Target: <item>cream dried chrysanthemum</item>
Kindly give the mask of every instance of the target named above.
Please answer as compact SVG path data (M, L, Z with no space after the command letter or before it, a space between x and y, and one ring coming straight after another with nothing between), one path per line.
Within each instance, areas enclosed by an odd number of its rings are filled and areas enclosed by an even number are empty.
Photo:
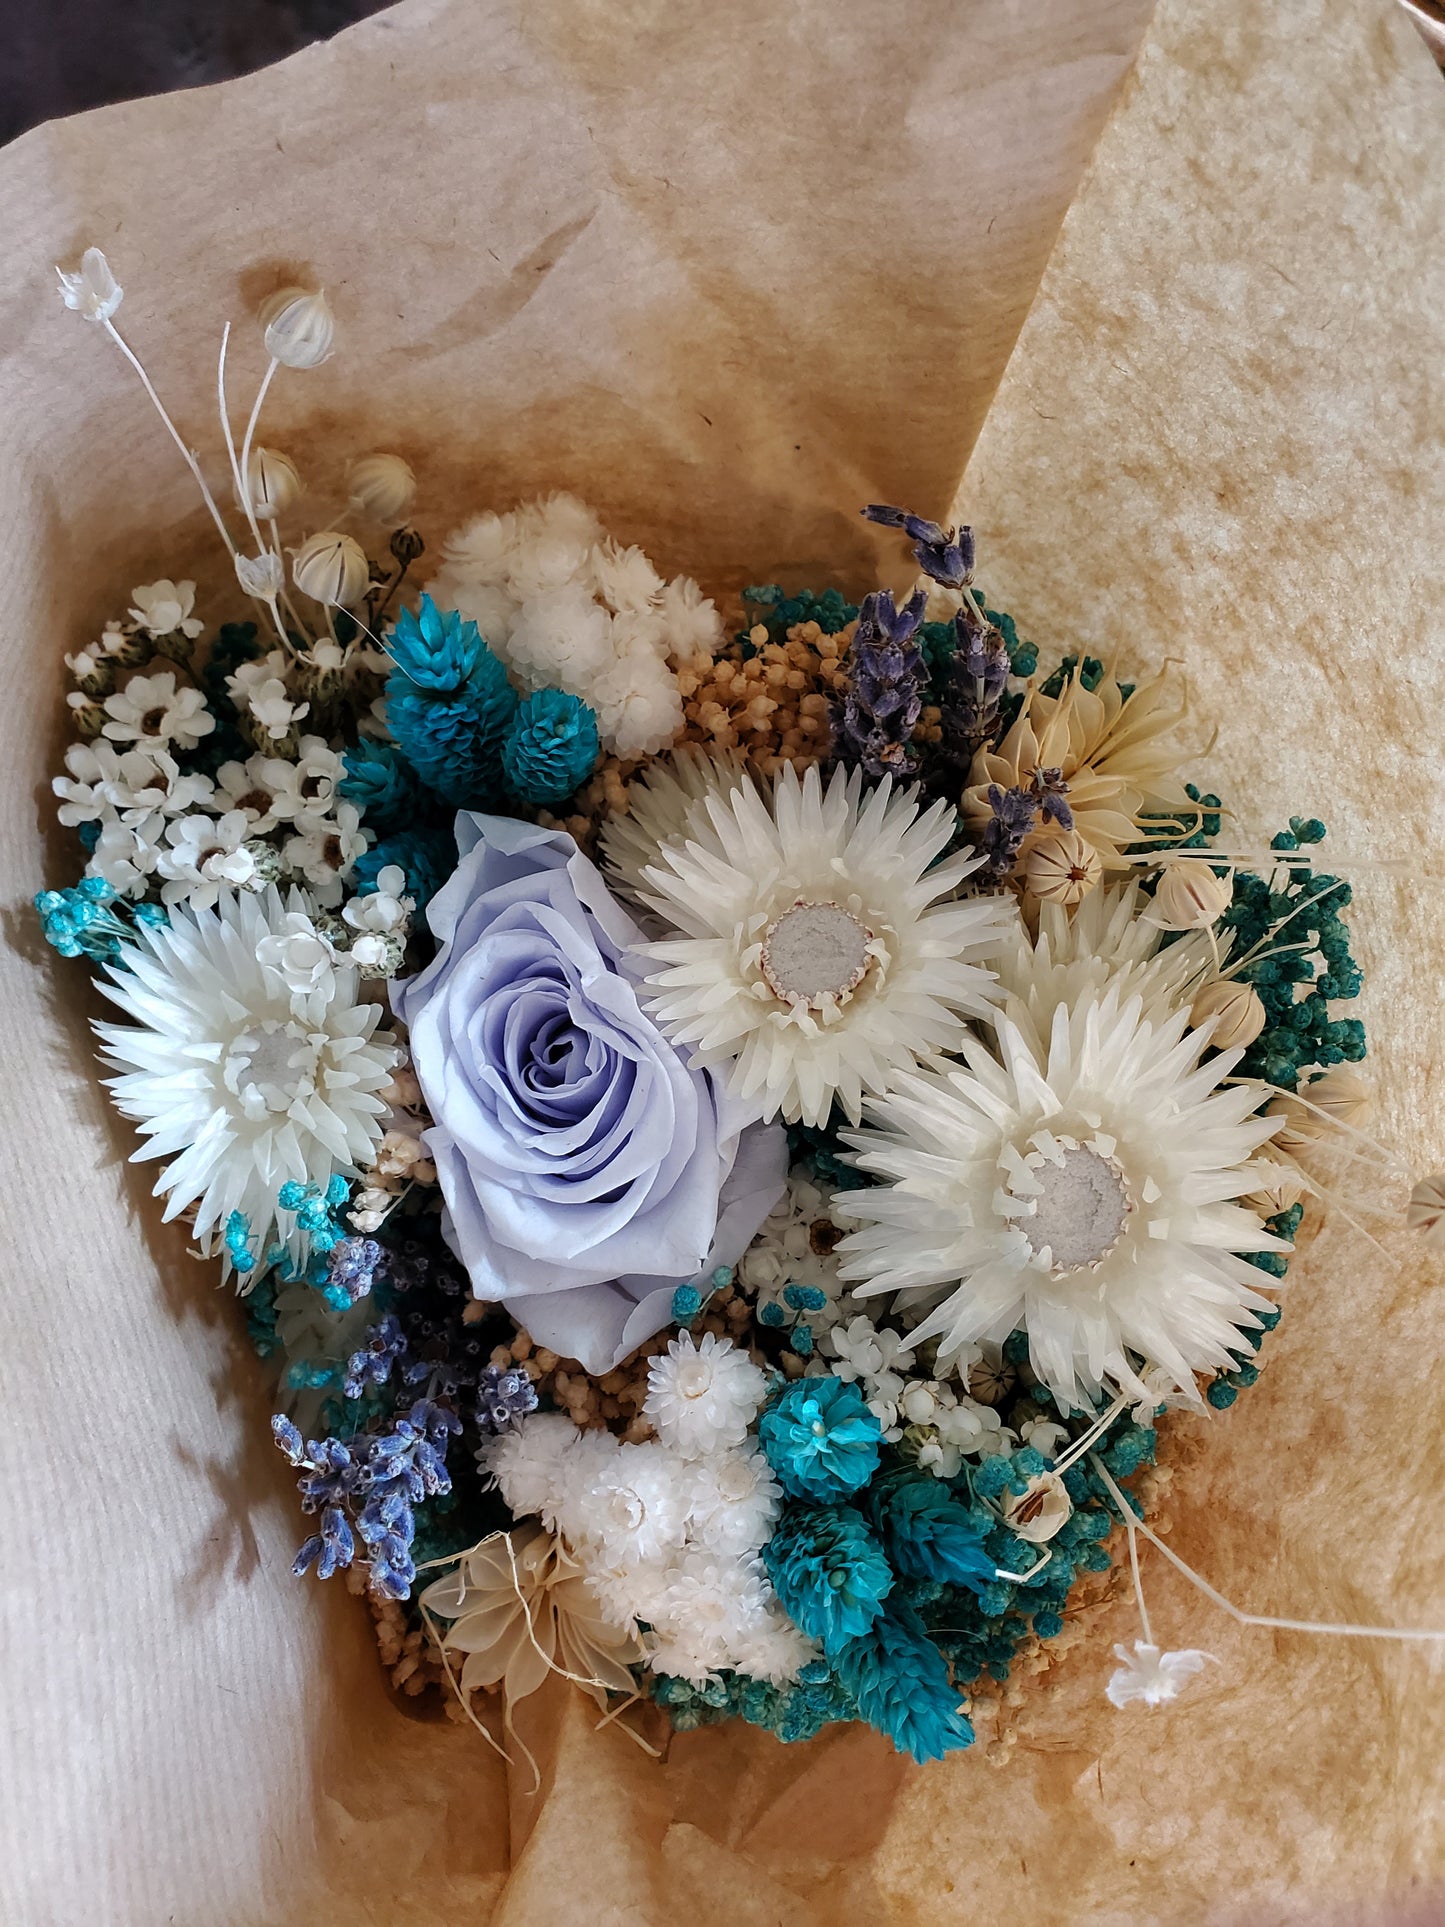
M242 1212L253 1247L264 1251L276 1226L276 1192L289 1181L326 1186L334 1175L354 1176L369 1163L388 1107L381 1096L397 1054L388 1034L377 1034L380 1006L358 1003L356 970L342 959L310 988L293 988L284 969L262 957L281 953L268 939L293 940L310 907L299 891L283 900L273 887L256 894L223 892L213 909L177 908L166 926L144 927L103 990L139 1028L97 1024L116 1105L149 1140L133 1157L168 1159L154 1190L167 1198L166 1219L191 1211L200 1241L218 1239L233 1212Z
M610 882L619 893L639 903L648 895L642 872L657 863L660 845L671 839L689 840L704 818L709 795L729 796L742 784L747 768L746 758L735 749L709 755L696 746L684 745L644 767L627 788L627 813L611 815L601 829L599 841L602 862Z
M710 794L690 823L691 836L667 840L644 876L648 903L683 934L637 948L663 967L649 974L649 1008L666 1032L708 1067L728 1066L735 1094L757 1103L762 1116L822 1125L836 1100L856 1122L864 1093L883 1093L900 1073L957 1045L967 1018L988 1008L991 975L982 966L1010 927L1011 910L1000 897L951 900L980 860L967 851L939 861L953 834L954 814L940 802L920 814L916 790L895 791L887 780L865 792L859 772L836 771L825 790L814 767L800 777L787 765L764 790L746 775L728 795Z
M1036 1038L1047 1038L1056 1007L1076 1003L1087 990L1101 992L1112 986L1121 1001L1138 994L1149 1016L1163 1016L1192 1003L1197 985L1214 974L1215 955L1204 932L1195 932L1164 947L1165 931L1143 917L1150 903L1136 882L1099 889L1083 900L1071 916L1058 904L1039 905L1037 937L1031 939L1020 918L1014 925L1014 943L1003 948L994 963L999 979L1004 1014L1030 1025Z
M486 1540L420 1595L420 1604L430 1613L451 1622L439 1636L444 1652L466 1655L459 1680L463 1696L478 1688L500 1687L507 1713L517 1701L537 1690L554 1670L570 1675L604 1705L609 1691L632 1695L636 1688L630 1668L646 1657L636 1628L616 1626L606 1618L567 1547L542 1526L532 1522Z
M915 1075L869 1109L878 1129L848 1137L879 1186L838 1195L833 1211L859 1224L840 1247L841 1271L859 1297L888 1292L922 1314L913 1341L936 1335L943 1354L1026 1327L1032 1368L1057 1397L1075 1407L1111 1388L1145 1395L1133 1358L1158 1366L1173 1388L1195 1399L1194 1374L1233 1367L1270 1303L1255 1289L1261 1274L1239 1254L1287 1249L1240 1200L1258 1187L1250 1159L1278 1122L1252 1114L1259 1092L1225 1083L1241 1052L1223 1052L1200 1065L1208 1033L1188 1030L1188 1009L1165 1014L1111 985L1054 1005L1046 1032L1037 1032L1026 1011L996 1017L997 1054L971 1034L959 1046L966 1063L945 1074Z
M992 818L989 789L1026 787L1037 770L1061 771L1074 830L1095 851L1105 871L1128 867L1121 850L1140 840L1139 819L1145 811L1175 812L1188 824L1200 815L1178 774L1179 750L1168 738L1189 711L1186 697L1171 698L1168 671L1126 693L1112 676L1103 676L1092 692L1071 674L1056 697L1030 688L1022 710L999 745L977 752L961 804L968 828L980 832ZM1023 840L1018 873L1026 875L1029 856L1040 844L1066 834L1058 823L1044 822Z

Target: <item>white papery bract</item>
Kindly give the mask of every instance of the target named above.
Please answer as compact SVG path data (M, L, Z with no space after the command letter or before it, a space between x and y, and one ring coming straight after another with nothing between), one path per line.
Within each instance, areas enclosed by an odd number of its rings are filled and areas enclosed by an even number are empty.
M648 765L635 776L627 790L627 812L610 814L600 830L599 846L602 863L613 888L634 902L643 903L648 893L642 873L657 862L660 845L672 839L688 840L705 819L707 797L730 794L743 782L747 759L734 749L710 755L694 745L683 745Z
M649 1009L668 1034L709 1068L729 1066L732 1088L766 1117L823 1125L836 1099L856 1123L864 1094L882 1094L901 1073L957 1045L967 1018L987 1011L992 978L983 966L1011 926L1014 910L998 897L950 900L980 860L967 851L939 861L954 832L955 815L941 802L920 813L916 790L895 791L888 780L865 792L860 774L836 771L825 789L814 767L801 778L787 765L764 790L747 776L725 794L710 794L684 837L666 841L644 876L645 900L682 935L638 948L661 967L649 973Z
M743 1350L709 1332L704 1334L700 1345L684 1330L670 1342L665 1353L648 1361L649 1386L643 1409L662 1441L685 1458L699 1458L742 1443L767 1391L767 1379Z
M1214 955L1206 933L1194 932L1161 949L1167 932L1142 918L1150 903L1136 882L1092 890L1070 915L1061 905L1045 902L1038 906L1038 935L1033 941L1019 918L1012 943L1004 946L995 962L1004 1013L1039 1038L1047 1038L1057 1007L1077 1004L1086 993L1114 990L1120 1002L1137 993L1148 1017L1166 1016L1189 1002L1200 978L1214 975Z
M1249 1087L1220 1088L1238 1061L1238 1049L1199 1063L1208 1033L1188 1031L1188 1010L1148 1017L1138 993L1123 1001L1113 986L1053 1007L1046 1039L1007 1015L996 1017L997 1054L976 1036L961 1040L962 1066L946 1073L913 1075L869 1110L876 1129L848 1135L879 1187L839 1194L833 1209L859 1226L840 1246L841 1272L860 1297L892 1292L918 1321L913 1342L936 1336L942 1355L1026 1327L1032 1368L1057 1397L1077 1407L1110 1387L1148 1395L1126 1353L1155 1365L1171 1387L1197 1401L1194 1374L1233 1367L1270 1303L1255 1289L1261 1274L1239 1254L1289 1249L1236 1201L1257 1187L1247 1161L1278 1123L1252 1114L1260 1095Z
M1196 1649L1164 1651L1151 1644L1136 1640L1132 1654L1122 1643L1115 1646L1114 1654L1123 1663L1111 1676L1105 1688L1106 1696L1118 1709L1139 1701L1153 1708L1177 1698L1188 1680L1202 1670L1206 1663L1216 1663L1213 1656Z
M199 1241L218 1241L234 1211L242 1213L255 1248L263 1252L277 1225L276 1193L288 1181L326 1186L334 1175L354 1176L371 1161L387 1108L381 1096L397 1054L389 1034L377 1034L380 1006L357 1003L357 975L344 959L311 991L292 989L282 969L263 960L269 939L293 937L310 908L302 893L267 890L254 894L222 892L213 909L176 908L169 925L144 929L101 988L138 1027L97 1024L115 1103L148 1140L134 1157L168 1159L154 1190L167 1199L167 1220L192 1211Z

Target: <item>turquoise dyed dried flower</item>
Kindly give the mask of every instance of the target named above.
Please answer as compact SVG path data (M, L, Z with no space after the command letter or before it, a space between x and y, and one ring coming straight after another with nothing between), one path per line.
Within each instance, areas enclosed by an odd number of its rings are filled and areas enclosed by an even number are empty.
M895 1579L881 1546L861 1515L850 1507L791 1506L764 1551L764 1562L780 1602L795 1624L829 1653L864 1633L878 1615Z
M484 806L495 800L501 777L501 746L518 704L502 663L488 648L475 625L455 612L441 613L427 595L416 614L403 609L389 643L395 666L387 684L387 716L396 743L423 781L446 802L457 807Z
M865 1485L879 1466L881 1429L857 1385L827 1376L800 1380L788 1386L764 1411L759 1422L759 1436L765 1455L786 1492L822 1504L851 1495Z
M572 693L550 688L536 691L519 705L501 750L507 784L525 805L542 806L559 803L574 793L595 769L600 753L596 713Z

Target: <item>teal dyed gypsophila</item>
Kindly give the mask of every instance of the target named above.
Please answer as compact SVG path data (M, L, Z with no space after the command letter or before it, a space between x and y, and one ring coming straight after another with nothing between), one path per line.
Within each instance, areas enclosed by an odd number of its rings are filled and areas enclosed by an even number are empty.
M766 1407L759 1421L759 1436L766 1458L784 1488L790 1495L823 1503L852 1494L866 1484L878 1467L881 1445L881 1429L858 1387L831 1376L802 1379L790 1385Z
M850 1506L789 1506L763 1553L764 1563L780 1603L799 1629L830 1653L868 1629L895 1581L881 1545L861 1515Z
M402 611L390 640L395 666L387 682L387 715L393 738L420 778L446 802L456 807L484 806L495 800L501 777L500 749L518 704L502 663L485 644L474 622L438 610L429 597L423 596L419 612Z
M524 804L543 806L559 803L573 794L592 774L600 754L596 716L592 709L576 696L558 689L542 689L520 702L502 746L502 762L507 784Z
M83 957L118 968L125 968L125 948L134 941L136 928L161 926L169 920L164 906L126 901L104 878L88 877L67 891L39 891L32 901L41 918L44 937L63 957Z
M337 785L338 794L358 807L369 829L381 835L413 825L424 796L414 771L396 746L363 737L344 751L345 773Z
M973 1742L973 1728L959 1710L962 1695L952 1683L948 1667L917 1612L902 1599L890 1600L863 1635L845 1645L833 1659L835 1674L856 1702L861 1716L887 1736L899 1752L906 1753L919 1763L940 1758Z

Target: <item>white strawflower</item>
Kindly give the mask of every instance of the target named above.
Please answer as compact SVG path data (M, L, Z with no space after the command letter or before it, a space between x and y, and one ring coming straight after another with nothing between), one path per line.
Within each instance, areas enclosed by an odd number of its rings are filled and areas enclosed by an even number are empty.
M152 637L160 638L178 631L189 639L198 638L204 627L203 621L193 616L195 584L192 580L175 581L163 579L132 589L133 605L129 611L131 618Z
M110 740L164 748L173 745L182 751L195 748L216 726L201 691L190 685L178 687L175 674L168 672L133 677L123 689L108 696L103 705L107 718L102 731Z
M142 929L126 956L130 969L112 969L102 988L135 1026L97 1025L117 1107L149 1140L139 1156L168 1159L154 1190L167 1198L167 1220L192 1211L200 1241L217 1239L235 1210L244 1214L254 1247L263 1252L277 1231L276 1193L288 1180L325 1187L337 1173L353 1178L370 1163L387 1107L379 1094L388 1082L396 1053L388 1034L377 1034L380 1007L357 1002L356 972L341 962L330 986L299 994L259 954L266 939L296 928L288 919L309 907L297 891L285 899L272 887L258 894L223 894L214 909L177 908L167 926Z
M703 1550L689 1551L670 1569L652 1607L649 1666L658 1673L672 1673L701 1685L721 1670L733 1668L737 1652L760 1631L777 1605L759 1561L728 1559Z
M728 1339L706 1332L699 1344L684 1330L669 1343L666 1353L649 1360L649 1383L643 1411L663 1441L687 1458L698 1458L741 1443L765 1396L768 1383L762 1371Z
M781 1502L781 1489L761 1451L750 1442L735 1449L713 1453L691 1463L688 1508L691 1534L695 1542L708 1551L738 1558L761 1549L771 1535Z
M1215 956L1205 932L1194 932L1162 948L1166 932L1143 917L1150 901L1135 883L1093 889L1071 914L1056 903L1044 902L1038 906L1038 935L1032 941L1020 918L1014 924L1013 942L1004 946L996 960L1004 1014L1030 1027L1037 1038L1047 1037L1056 1008L1076 1003L1086 992L1114 988L1120 1000L1138 994L1148 1016L1166 1015L1191 1001L1200 978L1214 975ZM1227 937L1219 952L1227 954Z
M654 609L664 589L665 583L643 551L637 546L624 548L608 539L596 545L592 553L592 563L598 593L615 613L642 613Z
M938 861L954 833L955 813L940 801L920 814L916 790L895 791L888 780L865 792L859 772L836 771L825 790L814 767L802 777L785 765L765 792L747 777L726 797L710 796L690 841L669 840L645 875L649 904L684 934L638 948L662 967L648 976L650 1010L667 1033L709 1067L729 1067L732 1089L768 1117L823 1125L835 1100L856 1123L865 1093L881 1093L914 1064L956 1046L966 1017L985 1012L992 978L980 963L994 954L1015 913L997 897L949 900L980 860L967 852Z
M660 599L660 609L668 652L675 659L683 661L701 655L714 657L724 639L723 622L714 604L691 578L679 577L664 586Z
M565 1415L533 1413L508 1432L484 1441L477 1454L479 1465L492 1476L513 1516L539 1515L551 1530L581 1537L585 1529L586 1504L599 1463L619 1450L617 1441L605 1432L583 1432Z
M1232 1368L1269 1303L1255 1288L1261 1275L1238 1254L1286 1249L1239 1200L1256 1186L1248 1161L1278 1121L1251 1115L1259 1094L1245 1087L1222 1088L1240 1056L1236 1049L1199 1064L1206 1038L1188 1029L1189 1011L1147 1018L1139 994L1122 1001L1113 987L1055 1007L1046 1041L1009 1017L996 1016L997 1055L976 1035L960 1039L961 1067L903 1078L894 1092L869 1104L874 1129L847 1136L878 1185L837 1195L834 1213L858 1226L840 1246L841 1274L860 1296L896 1293L901 1307L924 1310L911 1342L937 1337L941 1356L1025 1326L1033 1371L1060 1400L1077 1407L1112 1387L1144 1394L1126 1351L1160 1367L1174 1390L1192 1392L1195 1373Z
M174 820L167 825L157 867L164 881L161 893L163 902L172 906L186 904L198 911L215 905L223 891L260 887L255 856L245 845L253 830L245 814L237 810L217 818L199 813Z
M681 1462L665 1446L651 1442L619 1445L615 1451L598 1457L586 1497L584 1531L570 1535L596 1548L596 1555L605 1566L656 1562L683 1549L687 1525L686 1510L689 1482Z
M820 1656L820 1650L778 1608L765 1613L748 1625L733 1647L733 1668L743 1674L778 1686L795 1680L803 1667Z
M1112 1704L1119 1709L1139 1701L1153 1708L1177 1698L1188 1680L1201 1671L1206 1663L1217 1663L1214 1656L1197 1650L1162 1651L1155 1645L1136 1640L1132 1654L1121 1644L1114 1647L1114 1654L1123 1664L1111 1676L1105 1690Z

